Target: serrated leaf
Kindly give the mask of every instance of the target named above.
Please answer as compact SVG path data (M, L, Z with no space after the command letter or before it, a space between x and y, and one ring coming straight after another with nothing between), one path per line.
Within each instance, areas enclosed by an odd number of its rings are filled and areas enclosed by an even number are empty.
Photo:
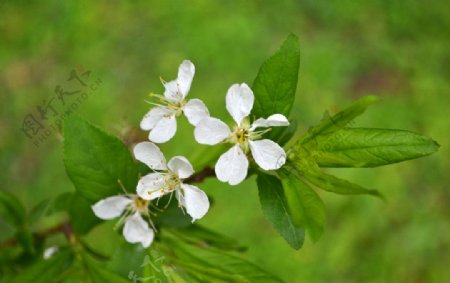
M321 236L323 234L325 222L325 207L323 202L314 190L296 176L295 174L282 170L280 172L283 189L293 222L298 227L305 227L310 236L313 241L317 241Z
M273 176L261 173L258 173L257 182L259 194L259 197L262 209L265 215L275 228L288 243L292 248L297 249L301 248L304 241L305 231L305 227L297 226L295 225L291 215L291 209L289 209L288 204L285 198L283 187L280 180Z
M46 260L41 259L26 269L21 271L19 275L15 278L14 283L55 283L60 281L57 280L58 276L68 269L72 265L73 259L73 255L71 251L66 249L62 249L55 254L50 258Z
M324 141L318 140L317 148L315 150L315 159L319 166L326 167L372 167L381 166L421 157L432 154L438 150L439 146L435 141L428 137L404 130L380 129L356 128L347 128L341 130Z
M298 78L298 74L300 59L299 39L291 33L284 42L280 49L262 64L252 87L255 97L254 106L251 114L258 118L262 117L266 118L270 115L278 113L288 117L294 102Z
M93 202L122 192L121 188L118 182L119 179L127 190L133 191L136 187L138 176L137 168L126 146L117 138L112 136L93 126L77 116L72 116L65 121L64 136L64 162L66 169L68 175L74 184L77 191L84 197Z
M309 129L307 133L301 138L300 143L305 146L314 148L316 146L317 138L320 137L328 136L344 128L352 121L357 117L366 111L369 106L379 101L379 99L375 96L365 96L352 103L350 106L330 117L329 115L325 115L323 119L319 123L319 124Z
M10 193L5 191L0 191L0 216L4 218L8 223L16 227L26 224L26 212L24 207L20 200L17 197Z

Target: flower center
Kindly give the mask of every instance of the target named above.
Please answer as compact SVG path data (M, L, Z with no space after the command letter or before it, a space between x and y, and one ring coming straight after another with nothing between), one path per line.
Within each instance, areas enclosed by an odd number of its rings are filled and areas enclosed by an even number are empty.
M139 212L142 213L146 212L148 208L149 202L148 200L143 199L139 197L135 197L133 201L133 208L134 210Z
M157 98L158 102L150 102L148 101L149 104L159 107L163 107L168 109L177 117L181 115L182 113L183 108L186 103L187 102L183 99L178 100L180 101L174 102L169 100L164 96L159 94L151 93L148 95L151 97Z

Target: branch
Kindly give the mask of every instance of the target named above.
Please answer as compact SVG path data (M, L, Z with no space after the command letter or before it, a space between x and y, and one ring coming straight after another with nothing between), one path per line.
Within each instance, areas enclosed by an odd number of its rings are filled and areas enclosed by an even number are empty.
M215 176L215 172L214 169L208 166L196 173L191 176L184 181L186 183L202 183L206 178Z

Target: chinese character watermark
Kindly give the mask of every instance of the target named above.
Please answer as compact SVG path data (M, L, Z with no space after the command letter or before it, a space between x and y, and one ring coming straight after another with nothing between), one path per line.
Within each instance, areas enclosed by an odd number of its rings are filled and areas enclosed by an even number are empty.
M21 129L25 136L32 141L37 148L50 136L61 132L64 119L74 113L82 103L98 90L102 83L101 79L92 77L92 72L81 67L75 69L72 69L66 81L62 84L56 85L53 96L48 99L43 100L41 104L35 107L35 110L27 114L22 121Z

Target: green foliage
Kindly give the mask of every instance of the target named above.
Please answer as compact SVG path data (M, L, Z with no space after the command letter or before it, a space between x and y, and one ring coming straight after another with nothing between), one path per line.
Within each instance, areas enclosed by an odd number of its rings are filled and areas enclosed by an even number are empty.
M277 178L273 176L261 173L259 173L257 179L258 188L261 207L265 215L274 227L289 244L292 248L297 249L301 248L303 244L305 232L304 225L297 226L293 219L292 213L296 213L295 208L289 208L281 181Z
M12 194L5 191L0 191L0 215L10 224L16 227L19 226L24 225L26 221L26 212L24 207L22 203Z
M65 136L64 145L64 162L66 169L68 175L74 184L77 191L84 197L93 202L122 192L119 181L128 189L133 191L136 186L138 174L136 166L126 146L118 139L109 135L76 116L72 116L66 121L64 132Z
M74 257L71 251L67 249L65 249L58 252L53 256L46 260L41 259L32 265L28 268L20 272L20 274L14 279L13 283L27 283L31 282L36 283L55 283L61 281L60 275L69 269L74 259Z
M293 105L297 86L300 57L299 41L296 35L290 34L279 50L263 63L252 86L255 97L254 107L251 113L257 117L267 117L270 115L278 113L288 116Z
M315 126L311 127L305 135L301 138L300 143L306 147L317 147L317 140L321 138L326 137L340 130L348 125L352 121L357 117L364 113L368 107L380 100L374 96L366 96L359 99L343 110L330 117L328 113L326 112L322 120Z
M435 141L428 137L411 132L402 130L382 129L352 128L345 128L332 135L326 139L318 139L315 151L315 159L319 166L326 167L372 167L381 166L421 157L432 154L438 150L439 146Z

